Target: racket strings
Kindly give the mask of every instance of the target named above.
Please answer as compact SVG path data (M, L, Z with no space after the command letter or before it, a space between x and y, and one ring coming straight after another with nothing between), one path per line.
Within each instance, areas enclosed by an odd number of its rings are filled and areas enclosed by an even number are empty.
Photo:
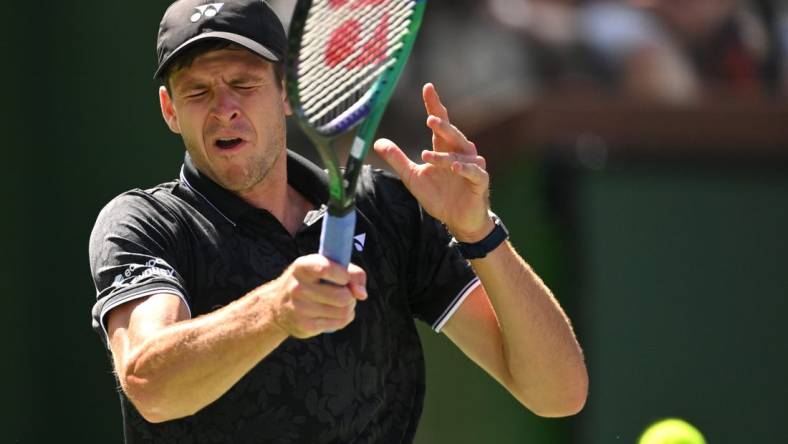
M346 6L333 6L331 1L318 1L312 3L307 21L304 25L303 46L307 46L311 44L314 39L325 40L324 34L331 32L337 28L339 23L349 19L369 23L370 15L380 15L388 11L395 11L413 0L398 0L373 3L376 7L372 8L362 8L357 5L363 6L365 2L352 3L351 7Z
M368 63L362 68L357 70L347 69L341 77L335 77L325 76L319 79L313 80L308 84L311 88L303 92L304 110L308 115L318 111L320 115L313 116L314 119L318 119L342 103L355 91L367 89L372 86L377 79L385 70L397 61L392 56L403 45L400 43L388 49L384 55L377 51L370 52L369 58L383 60L383 64Z
M374 72L368 73L367 70L353 77L361 78L364 74L368 77L364 80L350 79L350 82L358 82L351 88L344 89L344 93L340 95L334 94L318 95L304 108L308 115L316 111L318 112L310 116L310 120L318 121L330 113L333 115L340 113L356 100L346 101L350 97L355 97L360 98L364 96L364 92L369 89L377 78L387 69L397 61L390 58L387 62L377 68ZM399 49L399 46L392 48L392 51ZM333 87L335 85L330 85L329 89ZM327 103L332 100L333 102ZM340 105L347 104L344 106Z
M342 24L356 24L354 25L376 23L391 9L393 13L396 9L388 8L369 8L353 14L343 13L343 11L334 12L323 8L326 13L318 12L308 17L302 46L303 50L301 62L306 71L323 62L326 50L325 45L340 29ZM354 33L348 32L338 32L339 36L347 40ZM307 28L308 25L313 25L319 23L320 27ZM347 45L347 49L353 49L353 45ZM367 31L366 37L371 37Z
M393 2L392 4L400 7L389 10L384 8L368 8L359 15L350 16L337 13L317 30L310 33L306 33L302 42L299 64L299 75L306 81L315 81L314 77L332 75L330 71L326 72L326 57L330 55L343 58L341 63L333 67L338 68L343 68L358 57L364 49L369 49L371 39L384 40L382 35L376 32L380 27L373 27L369 24L380 23L384 15L388 13L393 19L388 19L386 25L395 31L386 35L387 41L380 42L377 46L383 46L387 43L397 39L397 35L403 31L402 22L408 19L413 10L407 7L413 4L412 0L404 2ZM360 41L356 44L350 44L349 40L356 36L351 32L336 32L341 28L338 24L339 20L343 20L347 23L366 24L366 29L362 28L358 37ZM353 51L353 54L344 53L326 54L332 49L327 47L334 38L334 47L346 51ZM314 23L324 19L323 15L317 14L308 18L308 23Z
M356 111L364 107L359 105L359 101L370 101L372 94L367 94L384 72L396 63L396 54L403 44L404 38L408 33L415 4L414 0L386 1L366 1L348 2L338 8L326 0L317 0L313 4L305 23L298 64L298 78L299 94L305 117L315 126L323 126L337 119L349 110ZM364 2L373 6L363 6Z
M328 77L344 84L353 73L353 68L365 65L358 62L365 52L369 53L366 58L370 62L381 56L388 42L396 42L403 29L401 25L401 20L396 20L391 28L395 31L384 35L379 32L380 27L362 29L359 38L359 42L354 44L348 40L353 37L353 33L333 33L330 40L325 30L320 44L313 44L312 48L307 48L306 60L298 69L304 68L298 74L306 87L303 93L308 94L316 88L325 88ZM372 20L383 20L383 11L370 18ZM331 63L326 59L340 60L340 63ZM389 28L388 19L384 25ZM333 48L326 47L333 44Z
M383 62L386 57L390 57L392 53L386 45L391 44L396 44L406 32L410 22L409 20L397 20L390 28L388 34L382 35L376 31L370 37L362 41L363 43L354 49L352 53L348 53L340 63L334 66L328 65L323 59L306 69L318 68L304 74L303 81L306 86L304 93L309 94L315 90L324 88L329 80L335 84L347 83L350 77L354 75L354 68L360 66L368 71L374 67L375 62Z

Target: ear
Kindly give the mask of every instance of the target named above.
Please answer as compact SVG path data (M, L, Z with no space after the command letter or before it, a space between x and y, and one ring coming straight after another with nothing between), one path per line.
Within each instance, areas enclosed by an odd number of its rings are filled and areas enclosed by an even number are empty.
M160 108L161 108L162 115L167 125L171 131L177 134L181 133L176 111L174 107L173 102L165 86L160 86L159 91Z

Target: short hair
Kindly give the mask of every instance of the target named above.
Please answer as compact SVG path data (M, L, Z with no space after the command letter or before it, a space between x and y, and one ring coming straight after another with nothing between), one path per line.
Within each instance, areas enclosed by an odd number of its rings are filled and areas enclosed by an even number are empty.
M169 64L161 73L160 78L168 93L172 94L170 79L171 75L176 71L191 66L196 58L208 52L229 48L237 48L247 50L244 47L229 41L220 39L207 39L188 48L183 51L173 60ZM284 80L284 66L282 62L270 62L273 66L275 76L278 86Z

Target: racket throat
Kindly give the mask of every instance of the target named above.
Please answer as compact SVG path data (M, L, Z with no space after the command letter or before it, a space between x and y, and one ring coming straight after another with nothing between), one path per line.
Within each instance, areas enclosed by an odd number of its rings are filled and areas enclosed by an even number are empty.
M357 157L350 156L347 161L343 178L343 184L345 188L344 193L344 197L346 198L348 206L352 205L352 199L355 194L359 176L363 165L363 161Z
M327 209L326 213L331 216L340 218L350 213L355 211L354 205L350 204L341 204L329 201L327 205Z

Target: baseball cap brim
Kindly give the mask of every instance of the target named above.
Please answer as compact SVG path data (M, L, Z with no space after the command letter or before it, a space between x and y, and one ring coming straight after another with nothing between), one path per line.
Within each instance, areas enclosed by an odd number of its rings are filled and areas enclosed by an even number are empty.
M216 31L204 33L194 37L188 40L179 46L169 54L167 58L162 61L154 75L154 79L159 78L173 60L181 53L185 50L204 40L210 39L225 40L242 46L272 62L281 62L282 58L266 47L251 39L234 33Z

